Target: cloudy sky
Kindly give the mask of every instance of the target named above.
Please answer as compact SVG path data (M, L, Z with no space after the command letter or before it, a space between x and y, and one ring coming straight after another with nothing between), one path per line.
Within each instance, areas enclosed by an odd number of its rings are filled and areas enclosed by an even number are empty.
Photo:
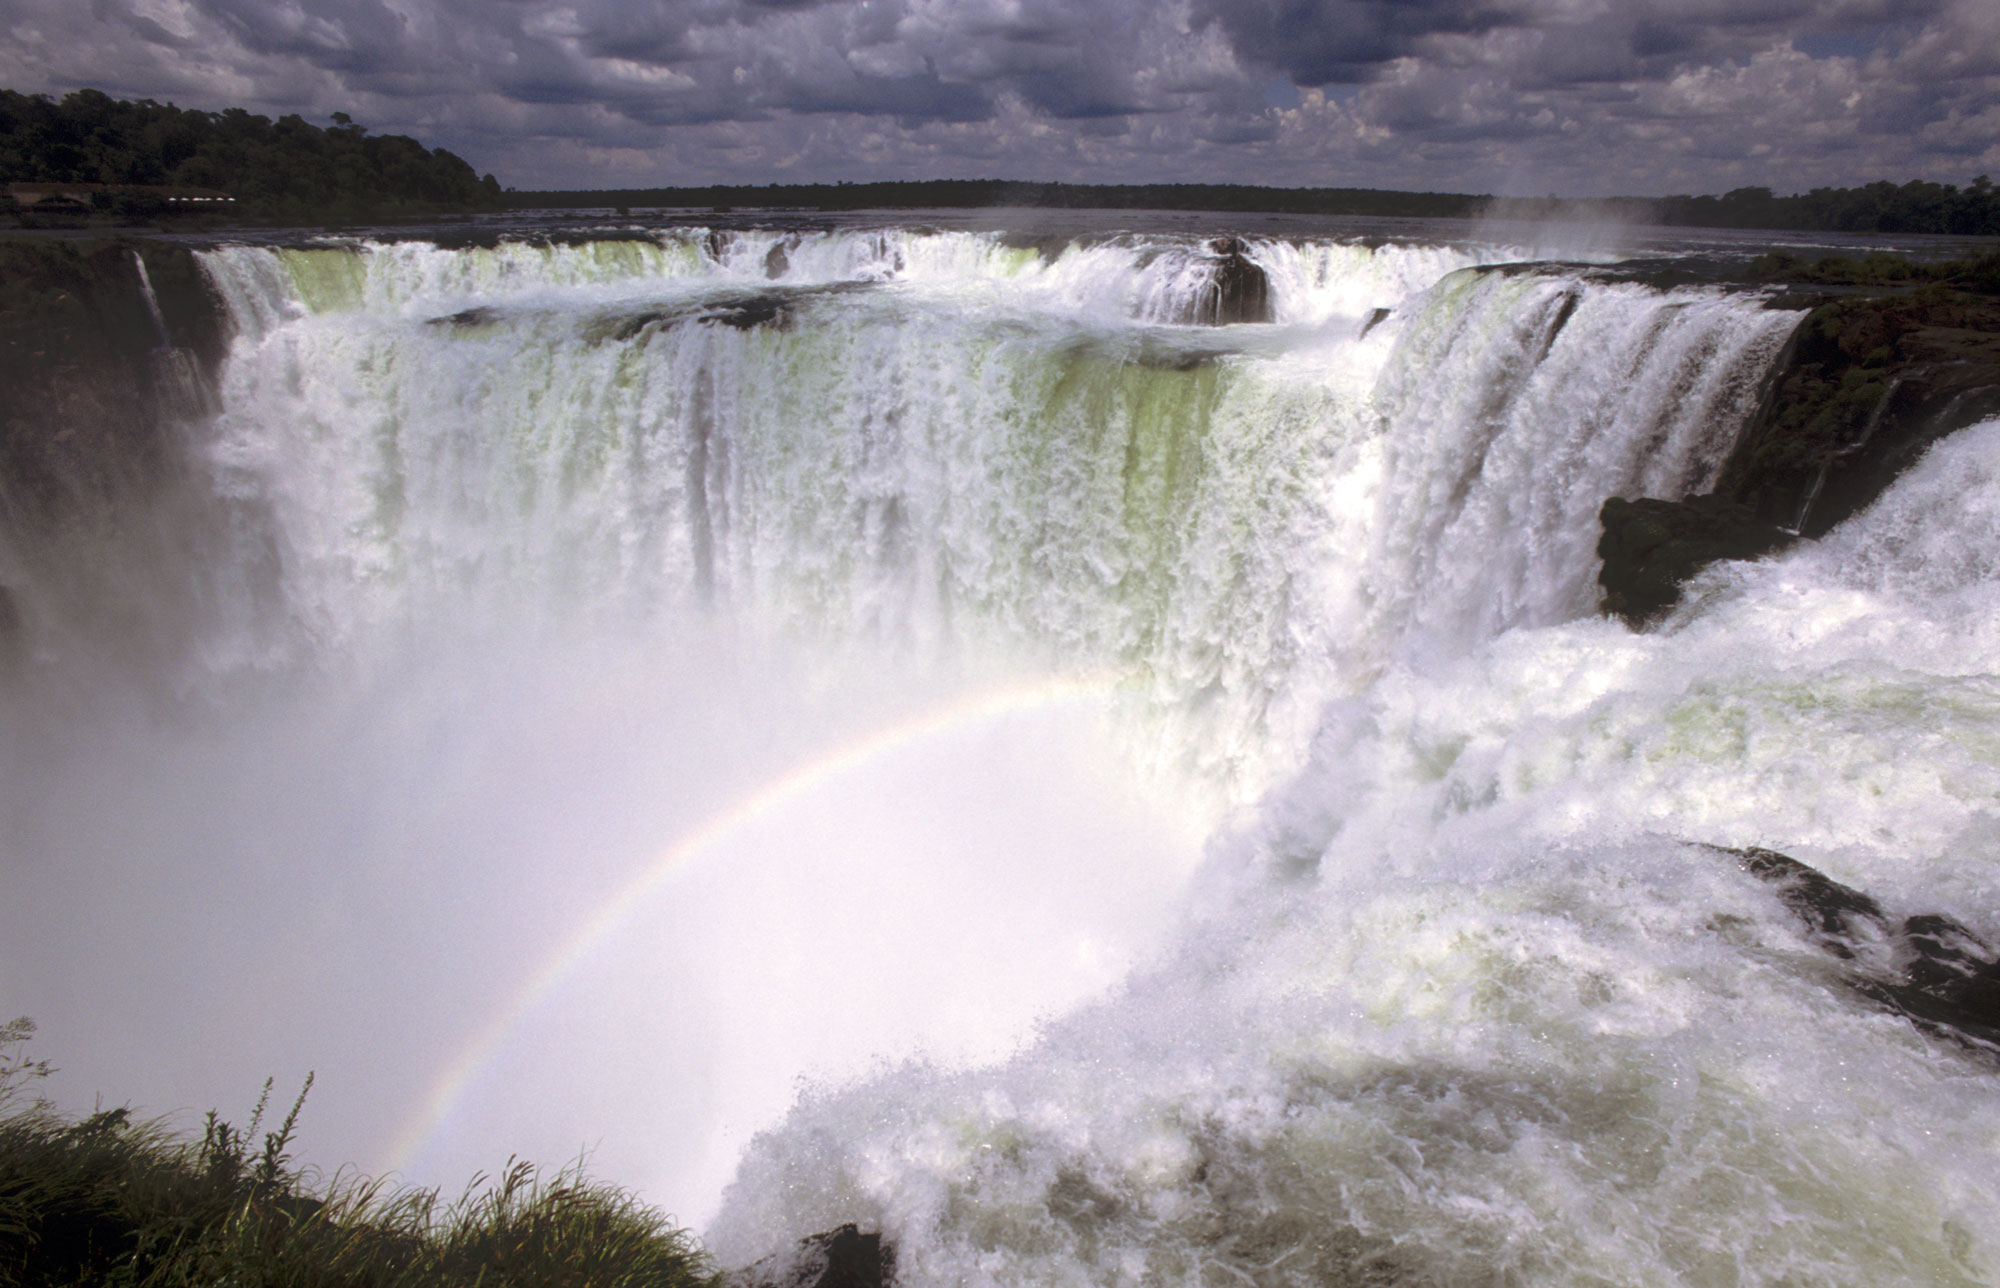
M324 122L331 111L452 149L512 187L976 177L1102 181L1210 181L1591 196L1820 186L1922 178L1958 183L2000 168L2000 0L568 0L0 0L0 86L51 94L82 86L209 109L237 105Z

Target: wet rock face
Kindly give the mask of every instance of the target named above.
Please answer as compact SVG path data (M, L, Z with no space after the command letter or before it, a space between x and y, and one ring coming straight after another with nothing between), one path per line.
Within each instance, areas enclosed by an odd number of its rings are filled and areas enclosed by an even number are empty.
M2000 1060L2000 951L1959 921L1937 913L1895 918L1870 896L1838 882L1792 857L1765 848L1711 849L1733 856L1745 870L1771 885L1782 902L1801 920L1812 942L1847 965L1847 984L1883 1008L1902 1014L1924 1031Z
M1821 304L1803 319L1762 410L1729 460L1712 494L1676 502L1612 499L1600 510L1603 610L1638 625L1678 602L1681 584L1715 559L1754 558L1782 547L1793 533L1816 538L1873 501L1937 440L2000 412L2000 301L1933 290L1895 297L1850 298Z
M1603 610L1636 627L1658 616L1678 602L1683 583L1716 559L1749 559L1781 549L1797 537L1760 518L1752 508L1714 495L1680 501L1608 499L1600 510L1601 535L1597 551L1603 562L1599 580L1604 591Z
M1939 290L1898 297L1837 300L1817 307L1803 320L1764 414L1750 427L1718 482L1717 492L1755 508L1761 516L1815 538L1869 504L1937 439L2000 411L2000 303Z
M190 252L174 244L114 239L99 241L20 238L0 241L0 483L12 521L48 530L69 521L80 508L109 502L156 477L165 460L164 425L181 391L169 387L192 366L212 372L226 342L223 318ZM160 307L157 318L147 303L140 275L141 260Z
M1268 280L1262 268L1249 258L1247 245L1241 238L1227 237L1212 243L1210 249L1218 257L1212 292L1205 294L1197 306L1196 324L1221 325L1270 322L1273 318Z
M886 1288L894 1279L894 1250L878 1233L863 1233L852 1223L801 1239L793 1248L772 1254L746 1267L725 1273L721 1278L723 1288Z

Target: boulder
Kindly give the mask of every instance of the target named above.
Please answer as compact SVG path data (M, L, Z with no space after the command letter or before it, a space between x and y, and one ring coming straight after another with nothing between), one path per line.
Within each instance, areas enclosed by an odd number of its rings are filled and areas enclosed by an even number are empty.
M800 1239L794 1247L774 1253L746 1267L727 1272L721 1278L722 1288L883 1288L893 1282L894 1250L878 1233L863 1233L851 1223Z
M1219 257L1214 273L1214 291L1212 297L1204 297L1197 321L1217 325L1270 322L1272 318L1268 281L1263 269L1248 257L1248 245L1241 238L1227 237L1212 243L1210 250Z
M1800 919L1813 943L1846 964L1846 982L1857 992L1886 1009L1900 1013L1924 1031L1993 1058L2000 1058L2000 951L1957 919L1934 913L1895 918L1874 899L1789 856L1765 848L1706 847L1733 856L1745 870L1773 886L1779 899Z
M1789 545L1797 536L1764 520L1750 507L1716 496L1700 496L1681 501L1609 498L1600 509L1601 535L1597 551L1603 563L1598 579L1604 592L1602 608L1636 627L1659 616L1678 602L1682 583L1716 559L1753 559Z

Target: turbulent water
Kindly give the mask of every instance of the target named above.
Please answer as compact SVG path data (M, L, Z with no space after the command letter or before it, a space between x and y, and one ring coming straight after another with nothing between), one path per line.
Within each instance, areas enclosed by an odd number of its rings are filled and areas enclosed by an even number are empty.
M1713 288L1657 289L1495 245L1253 240L1273 319L1213 328L1216 249L1155 233L1016 245L1000 235L910 230L693 231L463 249L408 242L209 249L201 260L236 329L213 392L186 416L185 470L149 512L57 551L1 550L18 622L2 800L20 860L0 959L76 1088L173 1108L224 1096L216 1077L321 1068L331 1151L435 1185L521 1152L574 1154L701 1222L725 1263L851 1219L889 1234L905 1284L1979 1284L2000 1280L2000 1088L1992 1062L1869 1005L1769 888L1708 845L1781 848L1886 903L2000 933L2000 424L1950 439L1865 515L1784 558L1711 570L1672 621L1643 634L1594 616L1596 509L1609 495L1679 497L1714 481L1797 317Z

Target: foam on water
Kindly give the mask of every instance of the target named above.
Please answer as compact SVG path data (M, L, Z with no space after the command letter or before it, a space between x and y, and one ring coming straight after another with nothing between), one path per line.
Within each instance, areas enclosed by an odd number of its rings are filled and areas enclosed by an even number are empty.
M1904 913L1941 910L1991 932L2000 896L2000 712L1991 553L2000 505L2000 422L1948 441L1869 512L1823 543L1765 563L1717 570L1669 631L1641 636L1600 620L1512 632L1438 669L1399 668L1330 716L1310 765L1214 856L1186 942L1117 998L1064 1020L1035 1049L990 1072L941 1074L918 1068L807 1098L783 1130L759 1139L712 1234L725 1255L833 1219L879 1220L919 1283L1989 1283L2000 1269L2000 1191L1990 1175L2000 1109L1992 1065L1867 1004L1762 884L1701 843L1781 845Z

